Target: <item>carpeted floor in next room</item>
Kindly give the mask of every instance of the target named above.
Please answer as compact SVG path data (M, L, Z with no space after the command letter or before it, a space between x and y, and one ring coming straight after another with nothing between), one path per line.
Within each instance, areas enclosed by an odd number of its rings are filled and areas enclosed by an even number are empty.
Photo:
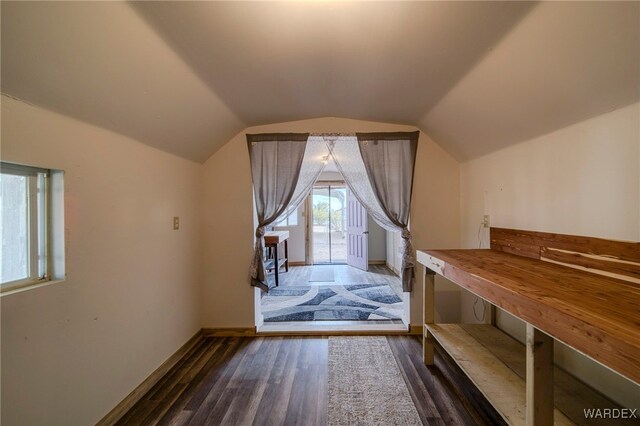
M263 294L261 305L265 323L308 321L374 321L379 324L402 324L403 302L399 278L385 266L371 265L368 272L345 265L313 265L313 266L292 267L288 272L280 273L280 285L270 290L268 294Z
M322 321L343 320L368 321L379 320L397 320L401 323L403 307L402 299L386 284L353 284L349 285L297 286L271 289L262 299L262 312L265 322L300 321Z

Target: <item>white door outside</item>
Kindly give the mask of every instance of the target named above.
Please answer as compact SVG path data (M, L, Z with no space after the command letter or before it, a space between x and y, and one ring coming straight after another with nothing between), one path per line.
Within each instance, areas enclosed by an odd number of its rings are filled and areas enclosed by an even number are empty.
M367 212L349 189L347 189L347 264L354 267L367 271L368 269L368 233Z

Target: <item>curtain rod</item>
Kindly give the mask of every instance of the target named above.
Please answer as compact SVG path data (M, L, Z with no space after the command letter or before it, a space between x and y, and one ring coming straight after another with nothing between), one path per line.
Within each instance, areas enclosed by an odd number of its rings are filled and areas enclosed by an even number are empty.
M397 135L401 135L409 138L411 137L415 137L417 138L419 134L419 129L414 131L407 131L385 132L340 132L312 133L314 132L309 133L309 136L322 137L328 136L331 137L355 137L359 134L369 136L380 136L381 138L388 137L393 137Z
M334 136L338 137L343 136L350 136L354 137L356 136L356 132L341 133L337 133L333 132L331 133L309 133L310 137L313 136Z
M298 133L267 133L251 134L247 134L247 136L256 139L268 135L270 136L275 135L288 135L286 136L294 135L298 136L300 135L307 134L311 137L323 137L327 136L334 137L356 137L358 133L363 134L385 135L387 134L391 135L398 134L404 134L419 133L419 131L405 131L401 132L337 132L320 132Z

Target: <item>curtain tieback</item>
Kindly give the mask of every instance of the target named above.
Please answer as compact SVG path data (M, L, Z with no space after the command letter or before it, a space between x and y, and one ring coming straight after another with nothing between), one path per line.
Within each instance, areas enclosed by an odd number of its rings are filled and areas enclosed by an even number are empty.
M260 239L264 237L265 233L265 227L258 227L255 234L256 238Z
M411 238L411 234L408 228L403 228L401 232L401 237L406 240L410 239Z

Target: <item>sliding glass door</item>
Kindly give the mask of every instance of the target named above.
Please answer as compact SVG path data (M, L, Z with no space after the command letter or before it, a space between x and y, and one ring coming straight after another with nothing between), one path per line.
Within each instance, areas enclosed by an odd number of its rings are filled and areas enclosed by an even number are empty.
M346 186L342 183L315 184L312 193L312 224L311 228L313 233L313 258L315 264L346 264L347 256L346 213Z

